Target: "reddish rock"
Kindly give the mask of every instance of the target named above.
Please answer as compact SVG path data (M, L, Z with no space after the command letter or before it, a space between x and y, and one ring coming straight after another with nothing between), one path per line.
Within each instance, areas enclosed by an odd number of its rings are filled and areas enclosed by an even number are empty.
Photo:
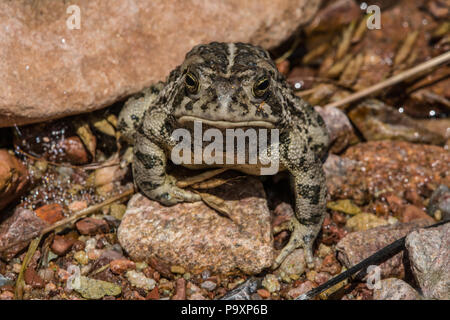
M16 158L12 155L5 149L1 149L0 152L0 210L7 206L11 202L15 200L23 194L26 190L29 183L28 173L26 167Z
M14 300L14 293L10 291L5 291L0 294L0 300Z
M117 259L119 260L114 260L110 262L110 268L113 273L118 274L123 274L128 270L137 268L134 262L130 260L124 259Z
M25 124L99 109L166 77L172 69L182 62L187 51L197 44L214 41L233 41L250 42L268 48L274 48L288 38L301 25L309 21L316 12L321 0L292 0L211 1L200 3L193 0L163 1L149 1L115 0L114 5L100 0L83 0L73 3L58 1L39 1L31 5L25 1L0 1L0 53L1 59L0 66L2 97L0 104L0 127ZM77 5L80 11L80 29L73 29L66 25L72 21L74 12L66 13L70 5Z
M258 289L257 292L259 295L260 296L265 299L269 298L271 295L269 291L265 289Z
M176 280L176 293L173 295L172 300L186 300L186 281L184 278L180 278Z
M318 286L316 284L308 280L300 284L294 288L290 289L287 293L288 297L294 299Z
M48 204L41 207L35 210L36 215L43 220L50 224L53 224L58 221L63 219L64 217L63 213L63 209L61 205L57 203L52 203L54 204Z
M320 271L327 272L332 275L336 275L336 274L340 273L341 269L342 268L340 264L337 260L334 253L331 253L324 258L320 267Z
M72 247L76 241L75 239L69 238L62 236L56 235L51 246L51 250L56 254L60 256L61 256L67 253Z
M64 154L61 160L66 161L72 164L77 165L85 164L89 162L89 158L88 153L83 144L80 138L76 136L65 138L59 143L59 148L61 148Z
M347 233L347 231L339 226L327 216L326 216L323 223L322 228L322 242L327 245L331 245L336 243L344 237Z
M8 261L28 245L30 236L36 237L44 227L50 226L44 221L36 216L34 212L20 207L15 210L14 214L3 222L0 226L0 248L8 246L14 243L19 243L4 251L0 252L2 258Z
M408 222L419 219L424 219L430 222L430 224L437 222L432 218L424 211L417 207L413 205L404 205L401 211L400 220L403 222Z
M79 232L83 235L94 235L98 233L108 233L109 231L109 226L107 222L102 219L91 218L89 217L81 220L76 223L76 227Z
M32 286L34 288L42 288L45 286L45 282L44 281L38 274L35 270L34 268L28 267L25 272L24 275L25 283Z
M147 295L145 299L148 300L159 300L160 296L159 294L159 290L158 287L156 287L150 291Z

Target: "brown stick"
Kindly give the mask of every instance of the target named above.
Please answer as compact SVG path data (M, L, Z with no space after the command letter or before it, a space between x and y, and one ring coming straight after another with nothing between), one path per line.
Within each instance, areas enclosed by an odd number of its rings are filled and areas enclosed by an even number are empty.
M410 69L400 73L386 80L372 86L350 95L344 99L325 105L324 109L325 108L332 107L339 107L351 103L378 92L386 88L394 85L405 80L423 72L433 68L441 64L448 63L450 60L450 52L447 52L423 63L416 66Z

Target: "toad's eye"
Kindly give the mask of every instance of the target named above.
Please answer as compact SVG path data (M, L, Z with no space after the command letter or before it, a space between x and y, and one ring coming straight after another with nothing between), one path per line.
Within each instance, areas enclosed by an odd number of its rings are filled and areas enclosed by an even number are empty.
M255 97L262 97L265 93L267 90L269 86L269 79L267 78L262 78L256 82L253 88L253 93Z
M188 72L185 77L185 81L186 87L189 92L193 94L197 92L198 90L198 82L197 78L193 73L189 72Z

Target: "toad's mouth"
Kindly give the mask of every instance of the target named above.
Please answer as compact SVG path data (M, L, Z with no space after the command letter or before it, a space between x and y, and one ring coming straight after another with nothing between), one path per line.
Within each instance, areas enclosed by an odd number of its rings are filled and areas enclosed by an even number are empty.
M216 120L211 120L193 116L181 116L177 121L182 125L198 121L205 125L221 129L249 127L254 127L271 129L276 128L274 124L270 122L262 120L244 121L240 121Z

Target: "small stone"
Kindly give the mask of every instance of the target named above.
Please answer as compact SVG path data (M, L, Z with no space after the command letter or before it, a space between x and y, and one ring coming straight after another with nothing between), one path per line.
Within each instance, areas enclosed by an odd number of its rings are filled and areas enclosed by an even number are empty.
M316 284L309 280L306 281L301 283L301 284L294 288L290 289L287 293L288 297L294 299L303 294L311 290L317 286Z
M170 269L172 273L179 274L183 274L185 273L185 269L181 266L171 266L171 269Z
M188 300L206 300L206 299L202 294L198 293L195 293L191 295Z
M290 254L282 263L278 269L275 273L280 276L285 275L290 278L293 275L301 276L304 272L306 267L306 263L304 255L304 249L297 249Z
M123 169L118 165L114 166L112 166L101 168L96 170L94 174L94 185L97 187L103 186L109 184L113 183L112 182L121 180L125 175L127 172L127 168Z
M139 272L131 270L126 272L126 276L129 281L133 286L147 290L151 290L155 287L156 283L156 281L152 279L147 278L142 272Z
M325 272L327 272L332 275L335 275L341 272L342 267L341 266L337 260L334 253L330 253L332 254L327 255L322 262L322 264L320 267L320 271Z
M119 220L123 220L122 219L126 211L126 205L123 204L113 203L110 208L110 215Z
M61 161L67 161L72 164L76 165L80 165L85 164L89 162L89 157L87 152L80 138L76 136L72 136L62 140L58 143L58 147L64 151L61 155Z
M1 273L0 275L0 287L7 286L5 285L10 285L15 284L13 283L15 282L10 279L6 277L4 277Z
M400 221L405 222L409 222L418 219L424 219L430 222L431 223L435 223L436 221L432 218L424 211L417 207L413 205L404 205L401 211Z
M84 276L80 276L78 282L76 278L73 282L72 286L74 290L81 294L84 298L89 299L99 299L105 296L118 296L121 292L121 287L113 283L105 281L93 279Z
M92 249L90 250L86 250L87 255L89 260L98 260L102 253L102 250L96 249Z
M332 251L331 247L328 246L323 244L324 243L320 243L318 250L318 253L317 253L320 258L324 258L331 253L332 253Z
M361 209L357 206L350 200L348 199L344 199L346 200L340 200L333 202L328 202L327 204L327 208L337 211L345 213L351 215L355 215L361 213Z
M78 251L74 254L74 258L79 264L83 265L87 265L89 261L88 257L85 251Z
M205 289L209 291L213 291L217 286L217 284L215 282L207 280L207 281L202 282L201 287L201 288Z
M147 294L146 299L147 300L159 300L160 298L159 291L158 287L155 287Z
M373 214L369 213L361 213L347 220L346 227L354 231L363 231L371 229L377 227L389 224L387 220L380 218Z
M51 283L46 284L45 287L45 291L47 294L50 293L57 291L57 286L53 283L49 282Z
M33 287L34 288L44 288L45 284L44 280L41 278L35 270L34 268L28 267L24 273L25 283Z
M136 269L137 271L141 271L147 268L148 266L148 264L146 262L140 261L135 263L136 265Z
M415 290L408 284L402 280L395 278L387 278L389 279L384 279L375 284L374 294L373 299L376 300L421 300L420 296L416 290Z
M279 282L276 276L272 274L267 274L263 280L262 283L263 287L267 289L270 293L273 293L279 291L281 287Z
M9 291L3 291L0 295L0 300L14 300L14 293Z
M87 208L87 202L85 201L74 201L68 205L68 209L72 211L73 212L77 212Z
M83 235L94 235L98 233L108 233L109 231L109 226L105 220L101 219L92 218L88 217L81 220L76 223L76 227L79 232Z
M118 274L122 274L131 269L135 269L136 268L136 264L133 261L125 259L117 259L119 260L114 260L110 262L110 268L113 273Z
M317 274L319 274L314 270L312 270L306 273L306 277L309 281L314 282Z
M36 215L43 220L50 224L54 224L56 222L63 219L64 217L63 210L62 206L58 203L53 203L46 205L42 206L35 210Z
M265 299L269 298L271 295L269 291L265 289L258 289L257 292L259 295L261 297Z
M429 202L427 206L427 212L431 217L436 217L436 213L441 219L439 220L450 220L450 188L445 185L441 185L434 190L430 198Z
M69 238L62 236L56 235L53 241L51 246L51 250L56 254L60 256L64 255L65 254L71 249L73 245L76 241L75 239Z
M173 295L172 300L186 300L186 281L184 278L180 278L176 280L176 293Z

